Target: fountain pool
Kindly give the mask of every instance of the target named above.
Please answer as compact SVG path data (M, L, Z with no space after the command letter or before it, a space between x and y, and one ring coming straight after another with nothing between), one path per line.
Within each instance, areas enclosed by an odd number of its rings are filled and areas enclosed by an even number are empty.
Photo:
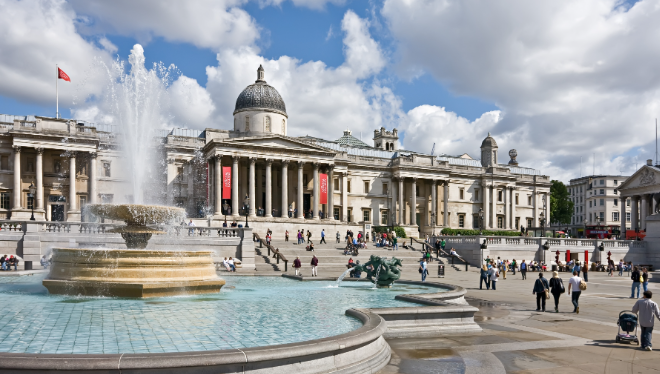
M369 282L344 282L342 287L336 287L334 282L301 282L279 277L226 276L226 285L220 294L143 299L133 299L50 295L41 283L43 276L0 277L0 352L21 353L64 354L161 353L219 350L274 345L305 341L333 336L352 331L362 326L361 322L343 314L350 308L408 307L421 305L395 300L395 296L402 294L437 293L438 288L415 285L395 284L391 289L374 289Z

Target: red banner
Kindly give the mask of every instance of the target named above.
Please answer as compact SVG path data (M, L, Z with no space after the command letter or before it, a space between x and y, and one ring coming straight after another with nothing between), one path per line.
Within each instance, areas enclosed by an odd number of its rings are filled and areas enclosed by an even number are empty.
M231 199L231 177L232 179L231 167L222 167L222 199Z
M58 78L70 82L70 77L62 70L58 67Z
M319 184L320 182L320 204L327 204L328 196L328 181L327 174L319 174L320 179Z

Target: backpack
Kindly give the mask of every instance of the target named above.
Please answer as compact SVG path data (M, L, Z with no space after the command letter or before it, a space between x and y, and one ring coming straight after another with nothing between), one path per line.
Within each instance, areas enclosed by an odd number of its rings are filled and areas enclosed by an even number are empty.
M527 263L522 263L520 266L521 270L526 270L527 265L525 264Z

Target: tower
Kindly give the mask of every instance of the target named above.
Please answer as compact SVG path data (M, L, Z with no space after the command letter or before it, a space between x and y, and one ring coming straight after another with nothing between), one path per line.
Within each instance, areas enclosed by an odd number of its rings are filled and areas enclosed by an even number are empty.
M374 137L373 139L374 143L374 147L377 148L388 151L393 151L398 150L398 131L395 127L391 132L386 130L383 126L378 130L374 130Z
M481 145L481 163L483 167L489 167L496 166L498 161L498 147L496 142L494 138L488 132L488 135L483 141Z

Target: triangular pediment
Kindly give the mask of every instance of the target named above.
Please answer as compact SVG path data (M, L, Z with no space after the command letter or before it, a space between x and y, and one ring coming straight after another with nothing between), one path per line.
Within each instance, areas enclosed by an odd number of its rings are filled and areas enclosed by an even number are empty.
M293 151L306 151L325 152L329 154L335 154L333 150L293 138L279 135L271 135L269 136L261 136L247 137L224 139L223 144L228 146L235 145L243 147L247 146L264 149L290 150Z
M629 195L625 191L633 191L641 189L646 189L655 187L660 189L660 169L654 166L646 165L637 171L617 188L625 195Z

